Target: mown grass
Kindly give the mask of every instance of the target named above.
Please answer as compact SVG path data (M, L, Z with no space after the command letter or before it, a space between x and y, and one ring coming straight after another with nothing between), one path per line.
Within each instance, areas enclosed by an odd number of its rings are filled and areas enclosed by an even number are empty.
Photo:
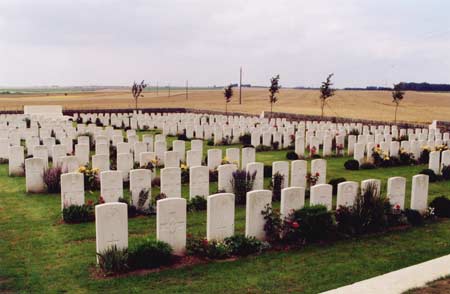
M288 292L316 293L368 278L450 253L450 221L445 221L405 231L365 237L360 239L342 241L331 245L311 245L298 250L271 252L230 262L212 262L208 264L147 274L148 275L99 280L91 278L90 270L95 266L95 223L68 225L60 223L60 195L26 195L25 190L25 179L19 177L11 178L7 176L7 165L0 165L0 290L5 292L36 293L212 293L284 293ZM385 188L387 178L394 176L404 176L408 179L407 198L409 203L411 177L420 171L424 166L358 171L346 171L343 167L346 158L334 158L328 160L327 178L344 177L348 180L359 181L370 178L380 178ZM130 244L144 236L155 236L155 216L129 219ZM206 212L189 212L188 217L188 234L206 235ZM270 165L272 161L285 160L286 151L257 153L257 160ZM430 183L430 200L437 196L450 194L450 182ZM245 229L245 207L238 207L236 211L236 231L242 233ZM98 193L86 193L87 199L97 198ZM188 194L187 186L183 186L182 193L185 198ZM218 187L213 183L210 191L215 191ZM266 178L265 185L270 183Z

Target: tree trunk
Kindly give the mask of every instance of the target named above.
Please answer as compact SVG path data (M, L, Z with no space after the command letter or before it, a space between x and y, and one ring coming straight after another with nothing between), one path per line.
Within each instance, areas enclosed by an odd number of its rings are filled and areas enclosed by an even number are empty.
M270 118L272 118L273 114L273 104L271 101L271 109L270 114Z
M136 97L135 102L135 108L137 114L138 106L138 100Z
M324 100L322 100L321 105L321 116L322 120L324 116L324 107L325 103Z
M394 123L396 124L397 122L397 116L398 104L396 104L395 111Z

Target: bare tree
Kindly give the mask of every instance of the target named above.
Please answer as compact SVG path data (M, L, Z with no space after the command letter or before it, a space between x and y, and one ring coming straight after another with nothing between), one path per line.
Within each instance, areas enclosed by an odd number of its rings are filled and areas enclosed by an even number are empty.
M226 110L226 115L227 113L227 107L229 102L230 102L233 95L233 87L231 84L229 85L228 86L224 88L224 94Z
M138 106L138 100L140 97L144 97L144 95L142 93L147 86L147 83L146 85L143 79L140 84L139 84L135 82L133 83L131 91L133 96L133 98L135 101L135 108L137 112Z
M276 76L271 78L270 83L271 81L271 85L269 89L270 94L269 96L271 108L271 116L272 118L273 110L273 104L275 104L278 100L278 98L276 94L280 92L279 91L281 87L281 85L279 85L279 81L280 77L281 76L277 75Z
M334 74L332 73L330 74L329 74L325 82L322 82L322 84L320 88L320 93L321 93L320 97L321 109L321 115L322 119L324 115L324 108L328 99L332 97L335 93L335 89L333 89L330 87L334 84L331 82L331 78L332 78Z
M400 102L402 101L405 95L405 92L402 91L402 83L398 83L400 84L395 84L392 92L393 102L394 104L395 102L395 112L394 123L397 123L397 113Z

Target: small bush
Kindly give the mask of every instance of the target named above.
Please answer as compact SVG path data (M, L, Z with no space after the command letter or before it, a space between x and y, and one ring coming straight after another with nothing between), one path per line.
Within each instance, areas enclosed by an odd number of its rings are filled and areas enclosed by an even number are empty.
M418 160L420 164L428 164L429 162L429 158L430 150L426 149L422 150L422 151Z
M425 169L421 171L420 174L428 175L429 177L429 182L436 182L440 179L438 177L433 170L429 169Z
M281 240L283 228L283 224L279 210L275 210L272 206L268 205L267 205L263 211L261 212L263 216L265 221L264 226L265 235L265 239L270 242L277 242Z
M88 205L84 204L80 206L78 205L71 205L67 207L63 208L62 212L63 220L67 223L80 223L93 221L95 217L94 214L94 206L92 205Z
M245 132L243 135L239 136L239 142L244 145L251 145L251 134L249 132Z
M310 157L313 159L319 159L323 157L319 154L314 154Z
M272 177L272 173L273 169L271 165L264 165L263 174L264 174L264 178L268 178Z
M450 199L444 196L441 196L436 198L428 205L434 209L434 214L438 217L450 218Z
M225 239L224 242L230 249L231 254L237 256L247 256L252 254L256 254L261 252L269 246L265 243L253 237L247 237L243 234L239 234Z
M302 240L307 242L324 241L328 241L334 239L336 230L331 212L323 205L318 205L307 207L294 211L285 221L285 239L290 242Z
M192 255L204 258L217 259L223 259L227 258L231 255L231 251L229 246L223 242L209 241L204 238L197 238L188 236L186 243L186 251L188 255Z
M184 131L182 134L178 134L177 136L177 140L188 141L188 139Z
M246 202L246 196L247 192L251 191L256 177L256 170L254 173L250 174L251 173L244 171L246 170L237 170L232 173L232 178L231 182L235 196L235 200L236 204L245 204Z
M420 212L416 210L410 209L406 209L405 212L405 214L409 223L414 226L418 226L423 225L424 221L424 219Z
M342 177L338 178L335 178L330 180L328 184L332 185L333 189L332 190L333 195L337 195L338 184L343 183L341 182L346 182L346 179Z
M210 170L209 173L209 181L212 182L217 182L218 180L218 170Z
M172 261L172 247L168 244L164 242L151 239L147 238L133 246L129 248L128 259L128 263L131 269L148 269L155 268L170 264Z
M260 145L255 148L256 152L264 152L271 151L272 149L272 147L263 145Z
M365 162L361 164L359 168L362 170L367 170L376 169L376 165L370 162Z
M200 196L196 196L189 200L188 205L188 210L191 211L203 211L207 209L207 201L204 197Z
M271 143L272 150L278 150L280 146L280 143L277 141Z
M442 171L442 176L443 180L450 180L450 165L446 165L448 166L443 166Z
M284 180L284 176L277 172L273 176L271 184L272 192L272 201L280 201L281 199L281 192Z
M286 153L286 158L289 160L295 160L299 159L298 155L294 151L290 151Z
M128 269L128 263L127 265L128 257L128 249L118 249L116 245L99 253L97 253L99 265L103 272L107 275L126 272Z
M152 179L151 186L153 187L160 187L161 183L160 177L156 177Z
M60 178L62 173L62 168L59 166L55 166L57 167L52 167L45 170L43 175L43 179L48 193L59 193L61 188L60 182Z

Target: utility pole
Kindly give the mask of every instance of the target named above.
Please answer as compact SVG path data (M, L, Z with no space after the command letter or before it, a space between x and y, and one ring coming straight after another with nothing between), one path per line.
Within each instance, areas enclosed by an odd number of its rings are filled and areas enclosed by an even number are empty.
M186 80L186 93L185 91L186 95L185 93L186 97L186 100L188 100L188 80Z
M239 104L242 104L242 67L240 67L240 76L239 91Z

